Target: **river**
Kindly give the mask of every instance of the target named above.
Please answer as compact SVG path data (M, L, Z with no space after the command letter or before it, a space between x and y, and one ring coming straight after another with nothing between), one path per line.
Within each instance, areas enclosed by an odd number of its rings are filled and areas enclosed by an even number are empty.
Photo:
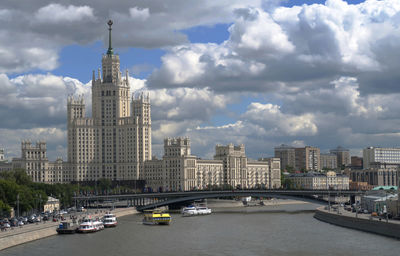
M178 214L173 214L173 223L169 226L146 226L141 223L142 215L132 215L119 218L119 224L117 228L106 229L101 232L90 234L58 235L18 246L1 251L2 256L20 255L39 256L59 256L98 255L117 256L132 255L161 255L165 256L190 255L244 255L248 256L257 255L357 255L397 255L400 247L400 241L394 239L331 225L314 219L310 209L315 209L316 205L308 204L304 205L290 205L268 208L249 207L243 211L227 208L208 216L182 217Z

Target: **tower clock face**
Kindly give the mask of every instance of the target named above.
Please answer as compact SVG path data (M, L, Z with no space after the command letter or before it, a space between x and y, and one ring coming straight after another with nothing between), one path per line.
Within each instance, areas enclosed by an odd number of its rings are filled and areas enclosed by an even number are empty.
M114 25L113 24L113 21L111 20L109 20L107 24L110 26Z

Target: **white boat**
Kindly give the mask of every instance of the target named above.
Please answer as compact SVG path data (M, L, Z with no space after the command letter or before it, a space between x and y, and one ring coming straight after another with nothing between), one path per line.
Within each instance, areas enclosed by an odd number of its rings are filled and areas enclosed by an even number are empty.
M190 216L203 215L207 215L212 213L212 210L206 206L199 206L191 205L187 207L184 207L182 210L182 215L185 217Z
M97 230L98 231L102 230L104 229L104 225L102 221L101 220L97 218L94 222L93 220L93 223L95 227Z
M91 219L84 219L80 224L77 230L77 232L82 233L89 233L96 232L100 229L97 229L94 223Z
M117 225L117 220L115 215L111 213L106 213L103 218L103 221L104 227L116 227Z
M77 232L82 233L90 233L99 231L105 228L103 224L99 219L93 220L89 218L85 218L80 224L77 230Z

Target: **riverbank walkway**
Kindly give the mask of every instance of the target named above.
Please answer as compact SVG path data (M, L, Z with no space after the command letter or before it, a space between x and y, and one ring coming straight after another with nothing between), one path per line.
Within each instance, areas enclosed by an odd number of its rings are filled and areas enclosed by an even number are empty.
M369 214L357 213L357 214L343 209L342 207L335 209L328 209L328 207L319 207L315 212L314 217L319 220L332 224L344 227L363 231L400 239L400 220L386 219L383 217L372 216Z
M7 248L28 242L43 238L57 234L56 229L61 221L62 220L55 222L51 221L41 222L26 225L19 227L9 228L5 231L0 231L0 251ZM88 215L92 218L101 218L104 214L111 210L103 209L99 210L91 209L86 212L81 212L72 214L68 214L68 216L65 221L69 221L72 222L70 215L75 216L78 220ZM127 215L134 214L138 213L134 207L128 208L117 208L111 211L118 217L121 217Z

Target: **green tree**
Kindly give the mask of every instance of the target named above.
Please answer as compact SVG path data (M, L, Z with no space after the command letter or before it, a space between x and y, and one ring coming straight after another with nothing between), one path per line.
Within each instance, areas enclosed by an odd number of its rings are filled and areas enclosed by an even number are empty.
M10 215L11 211L11 207L7 204L1 200L0 201L0 217L5 217Z
M112 183L110 179L102 178L98 180L99 186L101 190L107 190L111 189L111 187Z
M286 169L286 171L290 173L294 173L295 171L294 167L287 165L285 169Z

